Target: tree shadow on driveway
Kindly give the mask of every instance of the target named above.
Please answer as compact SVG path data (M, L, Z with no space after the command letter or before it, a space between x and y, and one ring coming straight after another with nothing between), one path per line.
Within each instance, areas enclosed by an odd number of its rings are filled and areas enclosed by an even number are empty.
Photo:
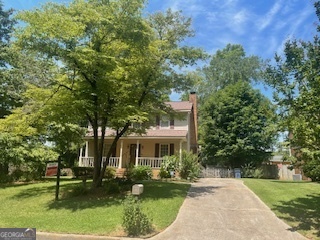
M294 222L293 227L289 230L294 231L307 231L313 235L309 236L307 235L308 238L320 238L320 194L311 194L304 197L294 199L290 201L281 201L280 204L274 206L271 210L277 211L287 216L281 217L281 218L289 222Z
M207 195L211 195L215 193L215 189L216 190L222 187L216 186L192 186L189 191L187 196L191 198L197 198L202 197Z

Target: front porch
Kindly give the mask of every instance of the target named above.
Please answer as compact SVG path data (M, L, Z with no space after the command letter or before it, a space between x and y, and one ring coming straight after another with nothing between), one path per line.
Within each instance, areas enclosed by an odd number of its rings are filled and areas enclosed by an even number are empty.
M107 161L107 166L113 167L119 169L126 168L131 165L136 166L148 166L155 170L159 170L162 164L164 156L168 156L176 154L182 156L182 150L188 149L188 144L184 139L178 138L174 139L174 138L169 139L165 138L161 139L134 139L126 138L120 140L110 158L108 159L105 157L102 158L102 164ZM84 167L94 167L93 146L93 140L88 138L84 147L80 149L79 162L79 166ZM112 139L105 139L104 147L103 151L103 155L106 156L111 147Z
M163 158L149 157L137 157L134 166L148 166L152 168L153 169L160 169L161 165L163 161ZM107 166L121 169L122 168L126 167L128 166L123 166L123 163L121 157L110 157ZM94 157L80 157L79 160L79 166L82 167L93 167L94 165ZM103 156L102 161L102 165L106 162L107 158Z

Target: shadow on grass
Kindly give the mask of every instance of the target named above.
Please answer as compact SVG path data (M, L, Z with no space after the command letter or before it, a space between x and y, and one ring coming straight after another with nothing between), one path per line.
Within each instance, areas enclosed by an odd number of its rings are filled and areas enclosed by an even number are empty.
M320 194L311 194L304 197L294 199L290 201L281 201L280 204L273 207L273 210L277 211L284 214L290 215L286 217L282 217L283 219L288 221L297 223L297 226L291 228L290 231L308 231L313 233L314 237L320 237Z
M35 186L40 183L34 183L34 186L26 189L21 190L16 194L11 197L14 199L20 199L22 200L27 198L38 197L44 194L50 193L51 194L54 196L55 190L56 187L54 183L51 183L54 185L48 186ZM63 191L63 189L66 189L71 186L77 184L77 183L70 181L69 181L62 186L61 187L61 191ZM15 188L19 186L23 186L30 185L32 184L26 184L24 185L16 185L10 186L14 188ZM45 183L47 182L42 182Z
M278 180L272 180L269 182L276 183L287 184L285 183L294 184L307 184L311 183L309 184L314 184L314 182L308 181L294 181Z
M52 200L47 201L47 206L48 210L55 209L64 209L74 211L90 208L105 207L117 205L121 205L128 192L125 192L121 194L113 195L109 195L103 194L103 189L98 189L98 191L91 191L86 195L74 197L67 194L73 189L78 186L82 185L82 183L68 180L66 180L60 188L60 192L61 200L57 201L54 201L55 188L55 184L49 185L38 185L34 184L34 186L23 189L19 189L12 197L12 199L18 199L22 201L28 199L34 198L34 201L45 196L52 195ZM190 184L183 184L168 182L149 181L143 182L144 188L144 192L141 197L143 199L160 199L180 197L185 197L190 187ZM88 183L87 188L91 187ZM10 187L16 187L15 185Z
M88 195L89 196L74 197L72 198L62 199L58 201L51 201L48 205L48 210L55 209L62 209L71 210L72 212L79 211L90 208L107 207L113 206L116 205L121 205L124 198L123 196L109 197L101 197L99 198Z

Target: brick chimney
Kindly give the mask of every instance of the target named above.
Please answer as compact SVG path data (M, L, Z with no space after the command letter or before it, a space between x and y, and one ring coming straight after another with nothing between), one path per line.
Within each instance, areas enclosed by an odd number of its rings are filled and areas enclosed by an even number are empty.
M198 124L197 107L197 97L196 92L192 91L194 92L190 92L189 97L189 102L193 104L193 113L192 111L193 116L192 118L194 123L194 127L195 139L197 145L198 135Z

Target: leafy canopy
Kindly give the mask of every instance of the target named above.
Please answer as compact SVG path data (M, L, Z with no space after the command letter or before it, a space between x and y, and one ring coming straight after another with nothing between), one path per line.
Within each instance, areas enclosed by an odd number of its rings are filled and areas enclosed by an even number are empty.
M17 31L16 36L17 40L16 44L25 51L49 60L57 70L54 79L49 86L44 87L33 84L29 86L26 96L29 102L23 108L32 109L32 112L42 112L46 116L44 122L53 120L57 123L79 123L87 121L91 124L94 140L94 154L95 160L94 185L101 181L104 170L101 165L104 141L97 140L104 139L105 129L109 127L115 130L115 137L107 157L109 157L119 138L129 131L129 127L133 122L141 123L148 122L152 114L163 105L163 96L169 94L172 88L178 91L184 90L189 84L178 69L194 62L203 56L202 50L182 45L184 39L193 35L190 25L191 21L180 13L169 10L165 13L157 13L146 18L142 12L146 2L142 0L112 0L108 1L98 0L76 0L67 5L49 3L40 8L33 11L25 11L18 14L18 19L24 21L25 25Z
M320 82L320 50L319 25L317 26L318 33L312 41L290 40L286 42L283 54L275 56L275 64L270 64L266 70L265 75L266 83L275 89L274 100L278 107L281 120L280 124L282 131L288 131L291 145L294 147L297 159L296 165L302 165L305 174L315 180L320 180L320 126L319 122L320 112L320 90L319 86ZM320 20L320 3L318 0L314 5L316 9L316 14Z
M275 110L270 101L257 90L254 90L248 82L239 81L220 90L210 97L201 108L202 124L200 129L203 148L204 163L206 164L227 167L240 167L246 163L252 163L257 165L269 157L268 151L274 142L275 138Z

